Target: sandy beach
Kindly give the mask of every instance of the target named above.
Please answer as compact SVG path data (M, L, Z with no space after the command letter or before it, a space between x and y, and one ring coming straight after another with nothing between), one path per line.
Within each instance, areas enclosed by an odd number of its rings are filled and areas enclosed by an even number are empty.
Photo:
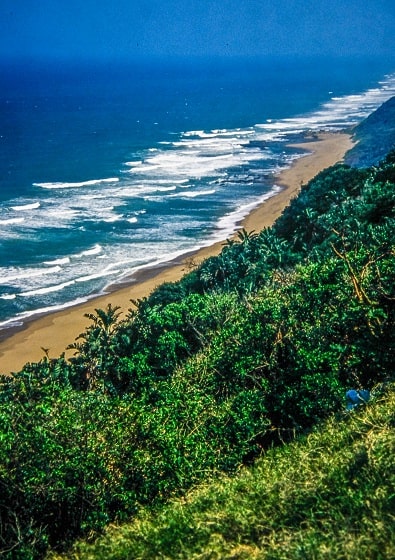
M142 270L129 279L128 284L108 294L92 299L85 303L31 320L18 330L9 331L9 335L0 342L0 373L5 374L20 371L27 362L38 362L44 355L43 348L47 349L51 358L57 357L64 352L68 344L72 343L79 334L84 331L88 321L84 314L94 312L94 308L105 308L109 303L119 306L125 311L132 306L131 300L137 300L147 296L161 283L179 280L188 270L188 259L192 258L194 263L198 263L210 256L216 255L221 251L223 242L219 242L189 255L184 255L176 260L159 267ZM240 224L240 228L257 232L272 225L292 198L296 196L302 184L306 183L322 170L342 160L345 154L353 145L350 135L343 133L320 134L319 138L297 145L307 150L306 155L295 161L293 165L275 178L275 183L283 188L280 192L253 210Z

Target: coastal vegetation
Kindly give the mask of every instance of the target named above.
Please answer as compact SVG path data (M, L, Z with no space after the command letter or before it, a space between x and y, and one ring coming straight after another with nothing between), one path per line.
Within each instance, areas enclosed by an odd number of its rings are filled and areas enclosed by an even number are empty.
M259 233L241 231L237 239L228 241L219 256L208 259L176 283L163 284L147 298L132 303L126 318L120 319L118 308L110 306L88 316L89 326L72 345L75 355L69 362L63 356L26 365L20 373L0 381L0 546L5 559L42 558L49 550L66 551L77 538L94 539L109 523L133 522L110 532L93 550L82 544L71 554L83 558L363 558L372 549L374 558L385 558L394 548L391 486L395 482L390 448L393 444L393 394L391 382L395 368L395 156L394 150L377 166L357 169L341 164L325 170L301 190L273 227ZM364 410L343 414L346 390L369 390L378 395ZM247 468L263 454L254 468ZM270 544L274 553L263 552Z
M394 420L395 394L393 385L389 385L384 392L378 391L373 404L350 413L337 414L309 434L290 444L272 448L250 468L242 468L235 477L222 476L208 484L201 484L182 498L174 499L161 510L152 512L144 509L132 523L109 527L105 534L93 544L81 541L67 554L67 558L105 560L169 558L182 560L213 559L286 559L389 559L395 557L394 494L395 475L392 461L395 451ZM50 560L60 560L64 557L53 554Z

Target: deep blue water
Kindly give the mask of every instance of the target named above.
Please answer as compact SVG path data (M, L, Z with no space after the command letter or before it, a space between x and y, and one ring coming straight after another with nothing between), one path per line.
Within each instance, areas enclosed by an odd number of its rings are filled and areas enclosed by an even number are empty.
M283 58L279 59L216 61L205 60L160 62L154 61L114 65L19 63L1 65L0 116L0 328L6 328L41 310L60 308L101 292L137 269L227 237L234 230L236 222L264 198L275 193L274 173L302 154L285 147L307 130L339 130L357 123L395 93L395 60Z

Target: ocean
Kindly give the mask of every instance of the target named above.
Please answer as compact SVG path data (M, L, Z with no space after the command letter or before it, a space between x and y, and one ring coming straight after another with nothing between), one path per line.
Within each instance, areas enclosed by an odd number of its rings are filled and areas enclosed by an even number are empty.
M101 294L143 267L149 267L230 236L238 223L250 210L280 189L275 183L275 175L303 153L287 147L287 143L301 139L306 131L339 130L354 126L395 93L395 60L291 57L241 60L152 60L112 63L1 62L0 73L0 331L17 325L36 314L64 308Z

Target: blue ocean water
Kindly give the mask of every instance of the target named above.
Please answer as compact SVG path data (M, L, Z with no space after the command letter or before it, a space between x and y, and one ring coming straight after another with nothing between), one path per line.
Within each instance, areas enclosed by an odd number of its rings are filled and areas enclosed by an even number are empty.
M202 60L144 61L114 65L102 64L1 63L0 102L0 329L6 329L35 314L72 305L100 293L142 267L150 266L231 235L240 219L265 198L276 195L275 174L303 154L285 145L300 138L305 131L339 130L356 124L395 93L395 60L355 59L274 58L261 60Z

